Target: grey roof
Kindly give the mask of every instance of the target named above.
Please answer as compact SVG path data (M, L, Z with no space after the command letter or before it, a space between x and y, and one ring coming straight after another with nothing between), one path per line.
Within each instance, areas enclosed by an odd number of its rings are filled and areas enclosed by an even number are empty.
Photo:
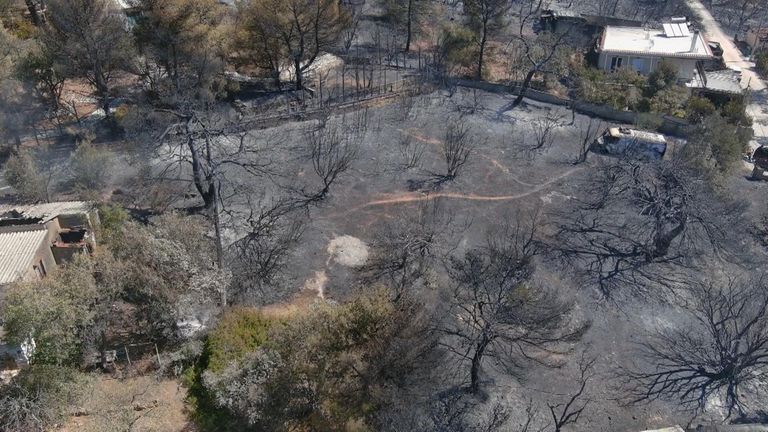
M26 230L20 231L0 232L0 284L5 284L14 282L22 278L28 270L33 261L36 253L40 247L46 240L48 233L44 227L32 225Z
M14 205L6 204L0 205L0 215L14 210L20 213L25 217L32 218L42 218L42 222L46 222L60 215L73 214L86 214L90 212L94 209L94 203L85 201L63 201L61 202L56 202L27 205Z
M741 79L739 73L729 69L713 71L705 71L706 81L706 88L710 90L728 93L741 93L743 90L740 84Z

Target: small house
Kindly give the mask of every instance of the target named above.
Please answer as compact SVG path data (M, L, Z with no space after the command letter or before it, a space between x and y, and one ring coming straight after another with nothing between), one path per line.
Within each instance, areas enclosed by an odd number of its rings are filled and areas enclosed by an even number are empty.
M700 32L690 29L687 22L679 20L663 25L663 29L650 29L639 27L606 26L598 43L598 68L610 72L623 68L630 68L645 76L656 70L660 62L666 61L675 65L678 70L678 79L684 83L700 80L700 63L711 61L715 58L708 43Z
M52 270L73 258L76 254L90 251L95 242L94 228L98 222L98 214L92 203L75 201L26 205L0 205L0 302L7 286L20 281L31 281L47 277ZM30 340L20 346L4 343L3 338L3 317L0 315L0 382L7 379L21 367L26 366L34 349L34 341Z

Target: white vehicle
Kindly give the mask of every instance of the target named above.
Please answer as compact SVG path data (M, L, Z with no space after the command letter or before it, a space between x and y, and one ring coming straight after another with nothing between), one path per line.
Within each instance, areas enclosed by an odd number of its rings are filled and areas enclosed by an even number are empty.
M644 131L621 127L611 127L595 141L595 148L600 152L612 155L634 155L638 157L652 159L662 159L667 150L668 143L665 136L654 132Z

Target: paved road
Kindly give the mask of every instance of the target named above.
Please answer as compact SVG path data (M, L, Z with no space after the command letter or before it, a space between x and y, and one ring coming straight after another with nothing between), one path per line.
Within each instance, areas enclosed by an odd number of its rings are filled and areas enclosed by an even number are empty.
M703 31L708 39L719 42L724 50L723 57L727 65L739 67L742 71L742 88L749 88L752 92L752 102L747 108L747 113L752 117L754 122L753 127L755 131L755 140L761 143L768 144L768 90L765 83L756 74L753 63L745 59L734 43L732 37L725 33L711 14L699 0L686 0L690 8L699 16L703 26Z

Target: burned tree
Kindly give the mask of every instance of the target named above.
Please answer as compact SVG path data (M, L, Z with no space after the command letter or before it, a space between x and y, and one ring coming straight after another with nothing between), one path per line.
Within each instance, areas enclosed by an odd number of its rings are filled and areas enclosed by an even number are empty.
M524 143L522 150L532 156L539 152L546 151L553 143L557 129L562 127L562 116L558 115L548 114L546 116L537 118L531 122L531 126L533 141L531 144Z
M584 278L586 283L595 283L604 297L613 297L620 286L636 295L660 295L659 288L667 288L672 291L685 277L685 273L713 251L722 258L738 258L742 246L732 235L743 223L744 205L721 196L693 169L681 161L643 161L626 158L603 166L582 185L580 195L570 201L571 205L556 214L557 226L550 244L554 255Z
M588 387L590 383L596 376L594 369L596 358L587 356L585 351L578 362L579 374L577 387L575 391L566 395L561 395L564 400L558 403L547 402L547 407L552 418L552 425L555 432L561 432L564 427L577 423L584 412L592 401L589 395Z
M537 218L532 217L529 226L518 223L490 235L486 246L471 249L462 257L453 258L450 262L450 275L454 283L451 299L451 320L445 329L446 338L445 347L462 363L469 367L469 392L478 393L481 385L481 370L490 357L512 375L520 374L524 366L531 362L551 366L559 364L548 355L569 352L571 343L579 340L589 327L589 323L577 321L573 315L573 302L563 299L557 290L533 284L530 280L533 273L533 258L539 251L535 237Z
M159 167L148 175L157 181L191 183L199 194L203 202L201 210L209 213L214 225L217 241L217 255L220 267L223 259L223 246L221 238L221 218L222 206L230 195L236 194L237 180L241 173L258 177L270 175L272 162L266 154L265 147L257 143L253 136L248 133L234 132L226 118L205 110L200 111L192 109L181 111L166 109L155 109L150 117L155 121L168 124L154 140L154 151L161 162ZM152 131L153 125L150 120L145 126Z
M300 194L303 197L299 200L303 205L316 204L326 199L333 184L338 181L339 177L348 171L357 157L359 145L364 139L367 133L368 121L368 112L364 110L356 113L351 121L344 116L337 120L331 118L321 119L320 124L306 132L306 142L312 167L321 184L320 188L316 190L301 189Z
M437 186L442 183L455 180L464 166L466 165L475 149L475 146L471 139L470 128L464 121L457 122L449 122L446 128L445 137L442 143L441 151L446 165L445 173L431 173Z
M648 340L638 344L639 357L649 366L623 371L631 390L631 402L638 403L659 399L675 400L696 411L704 410L711 399L718 397L730 418L734 413L743 414L746 392L758 390L752 384L768 376L768 281L764 275L758 278L742 280L730 279L726 283L703 282L693 285L690 290L690 301L685 307L685 323L679 327L663 327L656 330Z
M523 63L523 67L526 73L518 91L518 95L509 106L508 110L512 110L521 104L536 74L550 74L559 72L565 66L567 55L565 48L571 28L556 32L546 32L536 35L529 32L529 28L535 20L539 18L539 13L541 9L541 2L534 0L515 0L513 2L519 22L513 36L513 41L520 51L520 59Z
M288 202L281 201L266 207L250 204L248 216L232 214L233 218L246 219L246 234L230 246L229 250L233 257L233 280L234 289L231 295L240 303L252 303L251 297L254 290L260 295L260 302L267 302L279 299L285 294L280 290L285 284L285 275L288 262L304 231L304 221L292 213L292 208Z
M368 262L360 269L362 282L366 284L383 283L392 291L395 301L399 300L402 296L417 293L419 289L434 285L433 270L445 256L452 246L449 240L460 227L454 226L452 219L444 216L443 209L439 206L440 200L423 204L415 216L411 212L405 213L391 223L386 223L374 236L371 246L371 252Z
M589 151L592 144L599 136L605 128L603 121L590 118L589 121L579 127L579 147L577 156L573 163L578 164L586 162Z

